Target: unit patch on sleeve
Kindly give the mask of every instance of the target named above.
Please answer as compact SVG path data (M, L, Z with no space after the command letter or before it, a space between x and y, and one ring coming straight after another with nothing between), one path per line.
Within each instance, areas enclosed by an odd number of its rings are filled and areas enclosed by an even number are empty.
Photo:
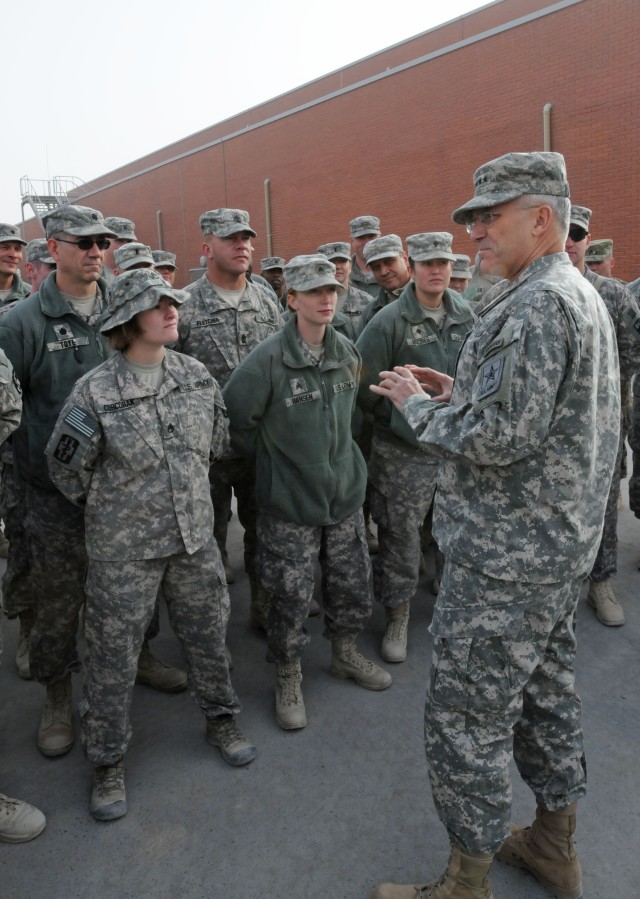
M73 458L79 446L79 441L75 438L64 433L60 438L53 454L56 459L63 464L69 465Z

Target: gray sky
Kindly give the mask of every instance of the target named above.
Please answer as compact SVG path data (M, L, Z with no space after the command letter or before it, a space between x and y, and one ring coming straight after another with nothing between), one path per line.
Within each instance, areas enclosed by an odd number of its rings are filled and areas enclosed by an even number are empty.
M69 175L88 180L331 71L482 6L477 0L447 0L446 5L424 0L370 0L365 4L334 0L302 5L299 0L248 0L222 3L217 0L132 0L127 4L89 4L75 0L33 0L26 4L5 4L3 11L3 73L6 119L1 148L0 221L20 221L20 178L24 175L37 180Z

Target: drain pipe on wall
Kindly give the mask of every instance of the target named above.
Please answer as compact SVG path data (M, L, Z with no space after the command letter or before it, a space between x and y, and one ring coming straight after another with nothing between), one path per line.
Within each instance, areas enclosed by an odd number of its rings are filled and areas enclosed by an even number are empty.
M272 237L271 206L270 189L270 179L265 177L264 182L265 218L266 222L267 256L273 256Z
M158 249L164 249L163 233L162 214L162 210L157 210L156 215L157 236L158 240Z
M543 108L543 127L544 151L551 151L551 112L553 104L548 102Z

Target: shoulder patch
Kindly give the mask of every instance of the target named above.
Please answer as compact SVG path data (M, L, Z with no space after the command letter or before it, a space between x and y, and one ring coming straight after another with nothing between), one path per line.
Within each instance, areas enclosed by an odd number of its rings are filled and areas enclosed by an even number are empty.
M79 441L75 438L64 433L60 438L56 447L53 453L54 458L63 464L68 465L70 464L79 446Z
M64 421L70 425L86 437L91 438L96 431L98 424L96 420L84 410L78 406L73 406L65 417Z
M488 361L482 366L480 374L481 381L477 395L477 399L481 400L491 395L499 390L501 384L504 371L504 356L497 356Z

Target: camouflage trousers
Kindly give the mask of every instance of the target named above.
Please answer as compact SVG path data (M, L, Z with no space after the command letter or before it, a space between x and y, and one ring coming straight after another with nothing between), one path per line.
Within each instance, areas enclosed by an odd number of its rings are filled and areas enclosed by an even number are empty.
M379 550L373 561L373 581L375 598L388 608L396 608L413 598L418 584L421 550L421 529L435 494L438 465L420 450L399 450L382 443L374 438L373 447L369 462L370 503L371 515L378 527Z
M6 462L3 466L0 487L0 516L5 524L5 534L9 542L9 546L6 570L2 577L2 611L10 618L14 618L22 612L35 611L36 603L31 574L31 560L29 536L24 527L26 498L26 485L16 475L14 465Z
M31 581L36 602L36 620L30 636L30 666L33 677L43 684L56 682L64 677L68 671L78 671L80 666L76 645L79 611L85 599L84 583L87 561L84 526L84 509L72 504L58 491L45 491L27 484L25 500L25 529L28 533L31 555Z
M508 832L511 805L510 762L512 754L520 774L542 806L552 811L564 808L585 795L586 772L581 724L581 704L575 688L574 665L576 646L574 623L582 577L562 584L543 585L501 582L447 561L432 627L434 640L430 682L425 709L425 746L434 804L452 840L472 852L496 852Z
M253 460L233 459L214 463L210 469L211 496L214 508L214 533L220 549L226 545L227 526L231 513L232 490L236 494L238 518L244 530L244 561L245 569L250 578L258 579L258 572L256 558L256 521L257 509L255 495L255 464Z
M85 622L86 652L84 689L80 707L83 743L87 757L94 765L112 765L124 756L131 736L130 711L140 649L161 587L167 603L171 625L178 639L185 657L191 693L207 718L238 713L240 705L232 685L225 655L225 640L229 611L229 598L217 547L212 537L208 544L193 554L181 553L165 558L119 562L90 561L87 576L87 604Z
M371 599L369 586L370 564L365 535L363 513L360 509L339 523L322 527L306 526L276 518L263 512L258 513L257 525L260 578L264 587L271 595L267 637L269 661L285 662L300 657L310 638L304 625L314 590L316 566L320 564L322 602L324 610L324 636L329 640L358 634L369 620L371 613Z
M616 458L611 486L607 500L601 540L595 562L589 578L595 582L601 582L607 580L617 572L617 554L618 540L617 535L618 513L618 498L620 490L622 458L625 454L624 434L621 432L621 440Z

